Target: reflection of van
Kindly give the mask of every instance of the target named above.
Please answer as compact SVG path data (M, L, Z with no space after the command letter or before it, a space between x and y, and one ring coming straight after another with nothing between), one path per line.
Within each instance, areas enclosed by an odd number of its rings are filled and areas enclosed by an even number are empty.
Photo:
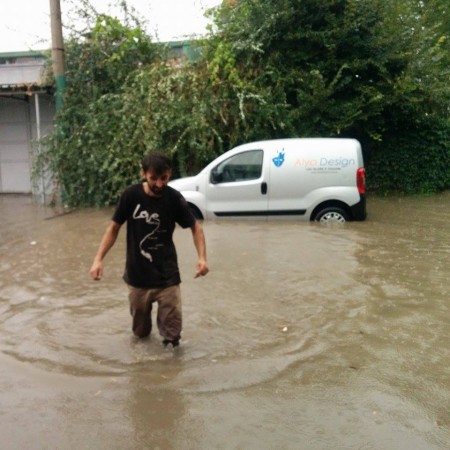
M351 139L329 138L309 138L305 139L284 139L255 142L241 145L223 154L208 165L197 176L173 180L168 184L181 192L198 218L245 217L295 217L323 222L343 222L347 220L364 220L366 216L365 187L365 175L361 147L358 141Z

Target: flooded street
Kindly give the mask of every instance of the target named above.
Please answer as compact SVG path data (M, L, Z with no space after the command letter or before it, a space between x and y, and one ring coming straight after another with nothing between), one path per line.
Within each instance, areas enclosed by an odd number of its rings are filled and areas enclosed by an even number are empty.
M288 449L441 450L450 448L450 193L426 198L368 198L368 221L335 226L286 221L229 221L204 223L211 273L206 277L194 280L196 255L190 231L177 229L175 235L182 278L184 330L180 349L165 349L155 329L148 341L132 337L126 287L121 278L125 251L125 229L106 259L103 281L91 281L88 271L113 209L87 209L59 215L55 211L35 205L28 196L0 196L0 449Z

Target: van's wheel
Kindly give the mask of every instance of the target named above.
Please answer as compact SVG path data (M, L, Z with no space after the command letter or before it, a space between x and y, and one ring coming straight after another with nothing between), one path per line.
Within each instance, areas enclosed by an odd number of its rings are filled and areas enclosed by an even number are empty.
M315 216L313 220L317 222L324 223L344 223L349 220L348 214L342 209L338 207L327 207L318 211Z

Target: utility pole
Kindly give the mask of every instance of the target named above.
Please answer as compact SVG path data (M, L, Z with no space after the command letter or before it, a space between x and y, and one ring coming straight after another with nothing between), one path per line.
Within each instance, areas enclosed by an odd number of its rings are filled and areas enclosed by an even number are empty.
M62 105L64 92L66 87L64 65L65 60L64 53L64 46L62 30L60 0L50 0L51 33L52 41L52 63L56 87L56 94L55 103L57 112L61 109Z

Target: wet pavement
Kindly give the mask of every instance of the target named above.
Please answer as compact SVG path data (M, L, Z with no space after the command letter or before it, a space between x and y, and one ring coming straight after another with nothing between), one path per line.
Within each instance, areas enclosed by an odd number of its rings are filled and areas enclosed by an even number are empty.
M0 422L0 449L347 449L445 449L450 447L450 293L448 277L450 265L450 193L436 196L403 198L369 198L367 222L331 226L289 221L229 221L204 223L211 271L207 277L194 280L195 252L190 231L177 229L175 234L182 277L184 330L180 349L165 349L154 330L150 339L138 341L131 335L126 288L121 279L125 249L125 230L106 259L104 280L93 283L87 272L112 212L111 208L76 210L67 214L34 204L28 196L0 196Z

